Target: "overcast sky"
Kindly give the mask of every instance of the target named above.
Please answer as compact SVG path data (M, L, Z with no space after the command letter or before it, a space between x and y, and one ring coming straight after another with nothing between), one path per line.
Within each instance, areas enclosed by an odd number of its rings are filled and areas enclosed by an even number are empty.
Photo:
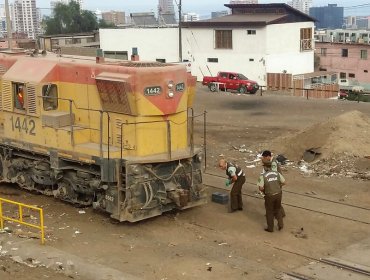
M84 0L85 9L94 10L98 9L104 11L113 9L125 11L126 13L142 11L145 12L157 10L158 0ZM228 0L182 0L183 12L196 12L205 15L209 14L213 11L225 10L224 4L231 2ZM335 3L339 6L343 6L345 7L364 4L369 2L362 0L314 0L313 2L314 6L325 6L329 3ZM344 10L352 15L363 14L364 12L370 14L370 8L359 8L353 9ZM37 7L42 8L50 8L50 0L36 0ZM286 1L276 0L259 0L259 3L286 3ZM178 2L180 0L174 0L174 3Z

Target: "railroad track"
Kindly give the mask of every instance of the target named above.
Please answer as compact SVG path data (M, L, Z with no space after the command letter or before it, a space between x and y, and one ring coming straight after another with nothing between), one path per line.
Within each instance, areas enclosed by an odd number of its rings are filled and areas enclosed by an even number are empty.
M323 198L312 195L299 193L291 191L284 190L283 197L283 205L317 213L334 217L365 224L370 224L370 208L350 204ZM217 180L225 179L225 176L209 173L204 173L204 177L205 181L204 186L229 192L230 188L221 187L211 183ZM260 195L243 192L242 195L258 199L263 199ZM256 183L254 182L247 181L246 184L251 185L256 189Z

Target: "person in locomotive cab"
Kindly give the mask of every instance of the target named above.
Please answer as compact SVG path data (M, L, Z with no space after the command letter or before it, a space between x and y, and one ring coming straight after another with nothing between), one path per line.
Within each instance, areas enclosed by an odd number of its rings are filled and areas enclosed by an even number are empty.
M24 87L21 85L19 85L17 92L17 99L19 106L19 107L23 109L24 107Z
M223 159L222 158L219 162L219 168L226 171L226 176L227 174L228 178L225 183L227 187L228 186L232 184L232 185L230 193L230 207L231 207L230 211L233 212L237 210L242 211L243 209L242 192L241 194L242 187L244 184L246 180L244 171L237 165L227 161Z
M266 150L262 152L261 157L262 164L269 163L271 164L271 169L281 174L282 174L282 170L280 164L276 159L276 158L272 156L272 152L268 150ZM284 208L281 205L281 209L282 217L284 218L286 215ZM264 171L263 169L262 173L262 175Z
M273 171L271 166L271 162L266 162L263 164L264 172L260 176L257 185L260 191L264 193L265 205L266 214L267 228L265 228L265 231L272 232L274 231L274 218L276 218L278 222L278 229L280 230L284 227L283 220L281 210L282 190L282 186L285 185L285 179L278 171Z

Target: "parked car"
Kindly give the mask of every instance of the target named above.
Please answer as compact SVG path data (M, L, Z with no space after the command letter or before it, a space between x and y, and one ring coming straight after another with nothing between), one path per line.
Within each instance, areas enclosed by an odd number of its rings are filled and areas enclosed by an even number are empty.
M245 93L249 93L253 94L257 92L259 88L259 86L257 82L249 79L242 74L233 72L219 72L216 77L204 76L202 84L209 87L210 91L214 92L218 90L236 90L240 93L244 94Z
M341 89L340 89L338 93L338 99L347 99L348 95L348 91Z

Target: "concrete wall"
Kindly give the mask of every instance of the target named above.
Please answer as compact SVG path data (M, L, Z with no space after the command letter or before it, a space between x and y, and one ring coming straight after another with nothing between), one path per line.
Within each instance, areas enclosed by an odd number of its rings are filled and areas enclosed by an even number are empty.
M97 48L88 47L90 48L82 47L64 46L62 46L60 52L62 53L60 54L72 55L85 56L96 57L97 53Z
M132 48L137 47L140 60L150 61L154 61L157 59L166 59L166 62L175 62L179 60L178 49L178 28L130 28L128 29L99 29L100 37L100 45L103 51L127 51L130 58L132 54Z

